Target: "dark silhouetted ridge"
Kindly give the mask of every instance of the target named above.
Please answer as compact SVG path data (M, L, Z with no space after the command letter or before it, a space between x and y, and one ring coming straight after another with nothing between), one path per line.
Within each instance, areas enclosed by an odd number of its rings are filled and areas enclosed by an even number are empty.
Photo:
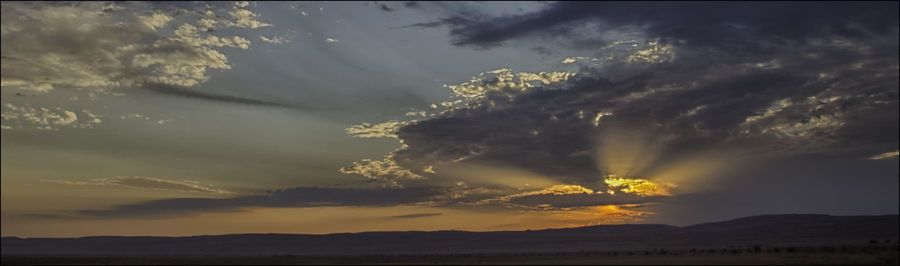
M208 235L184 237L126 237L104 236L73 238L30 238L2 237L2 255L112 256L199 255L245 256L262 255L368 255L476 253L544 252L635 250L662 248L667 249L745 247L754 245L771 246L843 244L865 244L871 239L896 241L898 237L898 216L764 215L682 227L654 224L599 225L586 227L521 231L472 232L462 231L430 231L341 233L322 235L288 234L250 234Z

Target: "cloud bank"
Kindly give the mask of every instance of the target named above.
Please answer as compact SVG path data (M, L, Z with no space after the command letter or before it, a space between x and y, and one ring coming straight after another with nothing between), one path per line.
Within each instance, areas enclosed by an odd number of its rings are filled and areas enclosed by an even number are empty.
M453 184L467 178L448 170L474 164L521 169L550 179L552 184L530 187L449 188L460 197L472 197L478 189L496 194L479 193L490 202L509 202L530 206L572 207L653 202L674 193L689 191L743 161L823 155L859 160L898 147L898 18L896 3L777 3L770 5L747 4L633 3L562 3L551 4L544 10L524 15L449 19L417 27L450 26L455 45L490 48L525 39L560 40L567 44L592 49L593 54L562 59L563 66L578 67L577 72L553 71L538 73L517 73L505 68L481 73L468 82L449 86L452 98L432 105L433 110L418 120L349 127L347 132L362 137L396 137L403 146L384 157L391 162L373 165L368 159L351 166L358 171L340 171L394 184L413 186L425 183ZM588 189L577 193L541 193L555 184ZM666 193L642 194L639 188L658 188ZM579 22L592 25L591 30L576 32ZM633 39L610 38L630 35Z

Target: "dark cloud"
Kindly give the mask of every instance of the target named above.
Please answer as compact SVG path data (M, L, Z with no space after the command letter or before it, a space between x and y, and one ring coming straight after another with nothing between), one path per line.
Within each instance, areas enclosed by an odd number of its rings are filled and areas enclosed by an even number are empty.
M301 187L292 189L273 191L263 195L253 195L228 198L178 198L148 201L134 204L116 205L112 209L100 210L81 210L76 213L81 216L103 218L167 217L185 215L202 212L236 211L240 208L251 207L304 207L327 206L390 206L415 203L426 201L436 193L436 189L428 188L381 189L352 189L332 188Z
M756 40L763 38L771 42L800 40L818 34L835 34L845 36L860 36L870 31L882 33L896 29L898 23L897 2L725 2L718 3L710 2L683 3L671 2L559 2L548 5L544 10L526 14L482 19L475 23L456 24L450 33L456 38L454 44L484 47L496 46L505 41L530 36L563 36L570 38L629 27L638 28L652 38L660 37L686 41L696 45L734 45L759 44ZM599 23L596 32L577 31L572 29L589 22Z
M460 162L506 165L552 177L562 183L597 186L603 174L624 174L602 166L603 161L617 158L617 152L596 152L619 144L610 135L640 136L638 141L650 147L636 159L649 161L648 168L626 174L642 175L682 159L714 149L733 157L752 158L786 157L825 153L852 159L895 150L898 145L898 36L896 18L896 3L861 4L849 3L772 3L774 10L763 10L761 4L655 4L647 6L634 3L558 3L539 13L493 19L488 22L459 27L450 32L460 38L459 44L494 44L581 19L602 19L615 26L642 26L647 34L689 40L685 42L648 41L628 53L598 64L584 64L575 78L558 84L541 86L523 91L513 89L486 91L483 98L472 100L462 107L399 128L396 134L405 146L391 157L400 165L422 175L428 166ZM749 47L765 47L765 54L743 49ZM780 28L791 16L799 21ZM634 153L635 149L626 147L620 153ZM721 33L729 38L704 37Z
M541 194L510 198L506 202L513 204L532 207L545 206L557 208L565 208L590 206L617 205L643 203L657 201L664 197L660 196L644 197L632 194L620 194L616 195L600 194L585 194L580 194L557 195L549 194Z
M436 21L428 22L416 23L404 26L398 27L399 28L407 28L411 27L422 28L432 28L444 26L451 26L466 25L474 23L473 19L462 16L453 16L445 18Z
M409 219L414 218L429 217L434 216L443 215L443 213L415 213L417 214L398 215L394 216L390 216L389 218L402 219Z
M150 91L162 94L181 97L198 100L212 101L215 102L240 104L257 106L278 107L291 108L308 109L305 107L285 104L248 98L236 96L217 94L202 92L179 86L166 84L152 83L141 87Z
M408 1L404 3L404 7L411 8L420 8L421 6L419 2L415 1Z

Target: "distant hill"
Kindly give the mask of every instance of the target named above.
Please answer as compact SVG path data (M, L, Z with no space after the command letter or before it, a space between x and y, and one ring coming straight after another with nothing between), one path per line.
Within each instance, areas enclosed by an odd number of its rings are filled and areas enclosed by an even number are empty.
M574 228L525 231L471 232L461 231L432 231L344 233L321 235L287 234L243 234L179 237L112 237L108 236L72 238L28 238L2 237L2 255L115 256L200 255L364 255L533 252L640 250L658 248L672 249L746 247L754 245L767 246L850 244L866 244L870 239L898 241L898 215L870 216L789 215L766 215L681 227L653 224L604 225Z

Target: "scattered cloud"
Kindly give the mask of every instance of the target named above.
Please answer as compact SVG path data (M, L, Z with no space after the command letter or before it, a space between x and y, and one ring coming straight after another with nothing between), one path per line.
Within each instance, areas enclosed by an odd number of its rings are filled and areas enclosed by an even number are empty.
M155 82L185 86L194 86L207 80L206 70L211 69L229 69L227 58L216 48L227 47L248 49L250 42L239 36L224 37L199 32L197 27L187 22L178 26L171 37L161 31L166 24L175 20L172 16L159 12L143 17L130 6L109 10L104 3L95 2L76 5L36 5L21 3L4 3L2 38L17 41L4 43L2 86L34 91L47 92L59 87L95 91L108 91L122 87L139 86L148 82ZM206 26L214 24L211 20L200 23Z
M120 119L134 119L148 121L153 121L153 123L160 125L164 125L170 123L174 121L174 119L158 119L154 120L149 116L141 114L135 113L125 113L127 114L120 115Z
M81 118L79 118L78 112L64 109L59 107L43 107L19 106L8 103L3 105L2 118L2 124L0 128L7 130L29 128L35 128L41 130L58 130L62 128L92 128L93 126L102 122L102 116L85 109L81 110Z
M235 2L235 5L232 11L229 11L229 16L230 14L234 21L229 21L229 25L232 26L242 28L249 28L254 29L262 27L268 27L273 25L266 23L257 20L258 15L250 10L244 8L250 5L245 1L243 2Z
M352 126L345 129L346 133L354 137L361 138L397 138L396 132L401 127L410 123L411 122L389 121L386 122L375 124L364 123Z
M388 182L385 185L393 187L402 187L398 181L403 180L412 180L424 178L423 175L415 173L408 169L400 166L394 159L393 155L387 155L384 159L380 160L363 159L359 162L355 162L350 166L340 168L338 172L346 174L354 174L362 176L374 181Z
M4 70L0 76L0 86L5 90L20 90L25 92L42 94L51 93L59 89L120 95L133 87L176 95L226 102L271 105L265 102L199 92L187 92L160 88L159 83L166 86L193 87L208 81L208 70L224 70L232 68L221 48L249 49L251 42L242 36L224 36L211 33L218 27L258 28L272 25L258 21L258 15L239 2L232 6L188 4L176 7L165 4L155 5L137 2L104 3L100 2L68 3L51 5L19 2L3 2L2 14L3 57L0 61ZM56 120L45 110L47 123L62 125L74 117L63 110L59 110L61 119ZM230 10L231 19L216 15L224 10ZM42 119L37 125L46 128ZM185 13L193 12L197 16L190 16ZM7 124L4 128L15 127ZM69 97L77 99L77 95Z
M289 42L289 41L279 36L274 36L270 38L264 36L260 36L260 39L266 42L277 44L281 44L285 42Z

